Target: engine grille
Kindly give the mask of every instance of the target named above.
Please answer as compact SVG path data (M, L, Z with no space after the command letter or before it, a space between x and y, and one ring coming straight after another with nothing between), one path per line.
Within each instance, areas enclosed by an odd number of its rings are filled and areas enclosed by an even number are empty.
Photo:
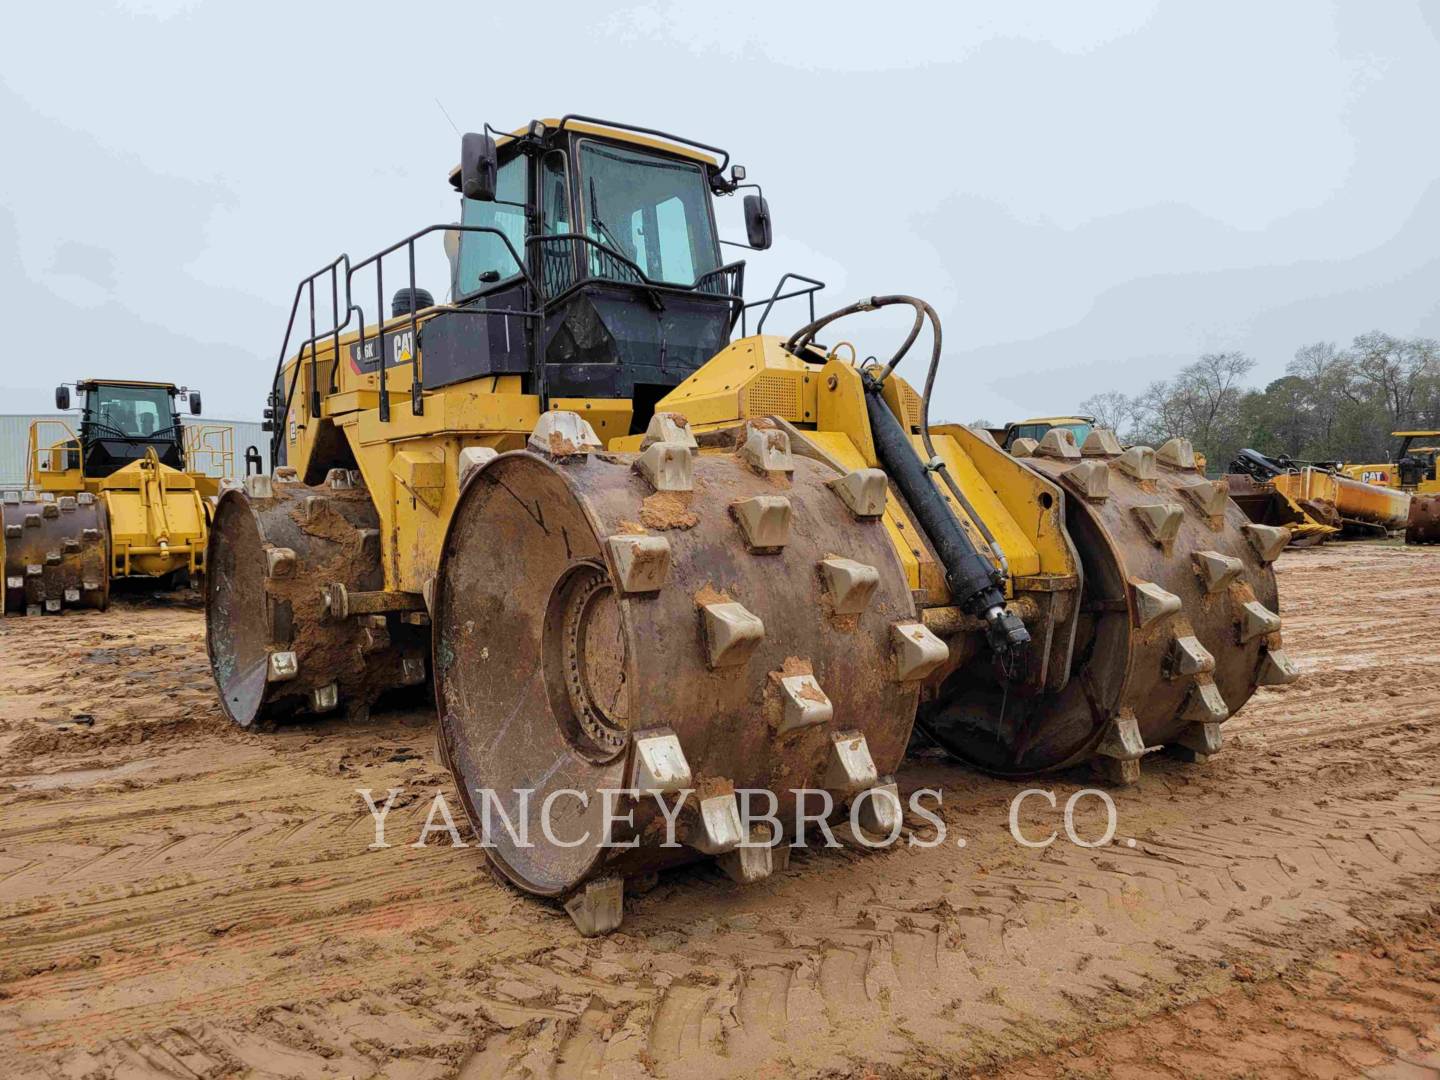
M774 375L761 375L746 390L746 410L749 415L775 415L791 421L801 420L797 379Z

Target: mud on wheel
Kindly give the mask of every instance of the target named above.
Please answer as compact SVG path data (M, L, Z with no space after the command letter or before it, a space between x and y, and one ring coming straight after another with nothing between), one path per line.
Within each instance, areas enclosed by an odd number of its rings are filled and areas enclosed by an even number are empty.
M498 456L473 475L461 495L443 547L434 603L434 665L442 747L477 831L488 791L509 820L528 828L528 846L517 843L492 812L487 855L511 881L537 895L566 896L585 886L571 911L586 933L604 928L622 877L712 854L740 882L764 877L787 848L740 848L736 787L775 791L782 823L794 823L792 788L825 788L842 806L880 787L862 806L869 826L888 832L899 809L892 776L905 751L921 680L946 651L919 623L902 569L878 519L856 517L829 466L791 454L786 435L761 421L734 429L722 448L699 450L682 419L661 415L639 455L580 451L584 433L556 441L543 422L527 450ZM661 849L665 826L653 797L612 806L624 821L606 834L602 788L668 791L695 788L680 815L680 849ZM541 815L548 808L554 840L543 833ZM545 417L563 427L568 413Z
M349 715L363 714L387 689L426 682L423 631L387 614L339 615L331 601L336 586L357 592L379 590L383 586L377 514L356 473L332 469L324 485L306 486L291 469L280 469L272 476L249 476L243 489L229 490L217 501L207 554L207 649L224 710L240 726L264 725L297 713L327 713L343 707Z
M1225 480L1208 481L1197 471L1190 443L1176 438L1157 450L1142 445L1123 450L1111 432L1096 430L1077 448L1068 432L1056 429L1023 459L1032 469L1059 482L1065 493L1067 527L1082 562L1084 581L1070 680L1057 694L1026 696L994 679L987 657L977 658L949 678L935 701L922 709L918 724L949 752L988 771L1017 776L1072 765L1096 756L1116 781L1133 780L1145 748L1169 746L1182 755L1201 759L1220 750L1220 724L1262 685L1291 681L1295 672L1282 647L1276 581L1270 565L1290 540L1287 529L1250 523L1229 497Z

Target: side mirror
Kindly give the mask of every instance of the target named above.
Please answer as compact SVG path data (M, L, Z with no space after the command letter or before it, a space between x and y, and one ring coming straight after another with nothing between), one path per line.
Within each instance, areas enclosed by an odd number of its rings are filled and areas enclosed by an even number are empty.
M188 395L189 401L190 411L192 415L199 415L202 410L202 402L200 392L191 390Z
M61 385L56 387L55 392L55 401L57 410L63 411L71 409L71 403L70 394L68 386Z
M491 201L495 200L498 168L498 154L495 142L488 134L467 133L462 136L461 157L461 192L467 198L482 201Z
M771 246L772 238L771 220L766 200L760 195L746 195L743 199L743 208L747 237L750 247L759 250L767 250Z

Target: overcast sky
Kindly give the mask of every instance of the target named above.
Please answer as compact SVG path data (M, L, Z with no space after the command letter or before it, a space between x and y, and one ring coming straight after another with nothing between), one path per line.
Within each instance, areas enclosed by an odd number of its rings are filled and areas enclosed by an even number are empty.
M777 227L774 250L749 261L752 297L791 269L827 280L833 308L870 293L908 291L933 301L944 319L947 369L931 415L969 421L1066 410L1097 389L1136 390L1211 349L1241 349L1258 359L1257 379L1276 377L1299 344L1369 331L1440 336L1440 145L1434 116L1440 97L1440 5L1417 0L1376 3L945 3L651 5L238 2L132 1L12 5L0 54L0 305L7 339L0 354L0 413L49 410L54 383L83 376L160 377L203 388L208 415L253 418L261 406L296 280L344 250L358 257L457 211L446 177L459 144L436 99L463 130L579 111L666 129L725 146L764 186ZM865 351L883 352L896 325L871 316L846 328ZM727 201L721 231L740 237L739 206ZM796 308L776 328L803 322Z

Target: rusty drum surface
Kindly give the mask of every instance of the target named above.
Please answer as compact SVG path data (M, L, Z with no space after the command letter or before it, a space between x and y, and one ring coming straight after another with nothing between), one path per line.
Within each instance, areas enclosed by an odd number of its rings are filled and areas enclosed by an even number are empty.
M987 770L1016 776L1075 764L1097 754L1134 761L1149 747L1172 745L1212 753L1219 749L1219 724L1247 701L1259 684L1293 679L1293 667L1281 648L1276 581L1270 565L1290 539L1287 529L1251 523L1230 498L1225 480L1208 481L1194 469L1188 445L1176 439L1158 452L1135 446L1121 453L1090 452L1026 458L1031 467L1060 483L1065 492L1067 528L1081 558L1084 574L1082 613L1069 683L1056 694L1025 696L1008 689L989 673L989 659L981 655L946 681L936 704L921 711L920 725L951 752Z
M108 601L108 578L109 545L107 516L103 505L90 493L61 494L29 490L0 491L0 564L4 571L2 612L9 614L54 614L70 608L106 608Z
M326 603L327 589L337 583L356 591L380 589L382 581L377 515L367 492L344 470L334 470L325 485L306 486L289 474L249 477L245 488L226 491L216 505L207 548L206 615L207 650L224 710L242 728L298 713L327 713L343 706L350 715L367 709L385 689L426 681L423 643L404 650L399 639L407 630L383 614L334 618Z
M1440 543L1440 493L1417 493L1412 495L1408 517L1405 539L1407 544L1427 544Z
M435 589L433 657L441 746L492 862L518 886L541 895L564 896L595 876L631 874L706 855L735 856L733 840L712 824L712 811L730 813L737 787L774 791L786 837L793 827L793 788L825 789L839 806L892 779L909 737L924 666L905 666L934 640L919 624L902 569L879 521L859 518L827 483L839 475L821 463L771 450L763 432L752 441L753 457L660 445L647 454L501 455L471 477L452 516ZM663 847L664 821L653 797L605 802L600 789L668 789L695 789L679 814L679 847ZM500 826L499 813L528 827L528 844ZM753 876L748 862L726 866L739 879ZM553 838L543 836L542 815L548 801Z

